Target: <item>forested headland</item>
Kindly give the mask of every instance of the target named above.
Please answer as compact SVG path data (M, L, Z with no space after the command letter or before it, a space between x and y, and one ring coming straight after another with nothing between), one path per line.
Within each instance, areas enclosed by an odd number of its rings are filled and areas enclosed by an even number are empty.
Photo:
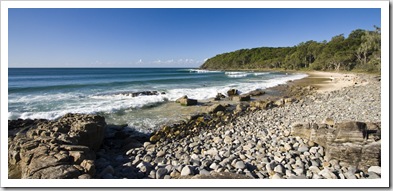
M262 69L299 70L309 70L354 71L380 73L381 67L381 28L374 26L375 30L371 31L360 29L355 30L350 33L346 39L343 34L332 37L330 41L317 42L312 40L306 42L302 42L295 46L291 47L263 47L248 49L242 49L227 53L220 54L207 60L200 68L205 69L232 70L241 69Z

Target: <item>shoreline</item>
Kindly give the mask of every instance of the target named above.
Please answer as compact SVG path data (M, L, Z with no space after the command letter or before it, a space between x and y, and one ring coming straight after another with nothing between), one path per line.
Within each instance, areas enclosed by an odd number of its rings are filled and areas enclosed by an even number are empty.
M380 87L380 81L376 75L361 76L342 74L311 72L308 77L279 86L273 87L274 91L282 91L278 95L278 102L259 100L240 105L240 109L219 111L209 114L210 118L203 115L190 120L184 124L167 127L163 127L161 132L157 132L150 137L150 141L145 142L143 148L129 149L127 156L136 156L133 164L149 156L160 158L159 152L167 153L169 158L160 163L147 174L147 178L259 178L280 179L284 178L317 179L343 179L380 178L380 123L380 111L376 110L380 104L370 105L365 100L378 103ZM331 133L338 132L338 129L346 129L346 142L332 140L328 137L344 136ZM363 125L370 133L363 143L358 142L364 134L357 125ZM317 127L318 132L307 135L310 123ZM156 173L163 167L170 169L164 177ZM299 96L294 102L285 102L286 97ZM185 148L168 152L168 148L176 149L180 145ZM360 158L360 162L351 158L354 156ZM363 92L358 92L363 90L363 86L370 86ZM355 151L361 147L361 155ZM144 150L143 154L137 154L140 149ZM314 85L322 89L315 91ZM175 131L186 134L176 135ZM325 132L326 127L333 130ZM364 162L361 158L371 159ZM154 148L153 153L148 150Z
M230 104L235 107L239 102L233 101L227 98L225 98L220 101L214 101L212 96L212 98L202 100L198 100L198 106L191 106L187 107L181 106L172 101L165 102L156 104L152 107L147 106L142 108L130 109L129 112L123 112L123 111L111 113L102 113L100 112L95 114L106 116L105 117L108 123L115 125L121 125L126 124L135 129L140 131L149 132L156 129L157 131L158 127L151 127L150 123L156 123L160 126L164 125L168 125L171 123L176 123L176 121L186 120L190 115L196 115L199 113L203 113L206 108L212 105L217 103ZM252 96L251 101L266 99L272 100L277 99L282 96L285 96L284 86L292 82L286 82L288 83L267 88L263 90L266 94L259 96ZM127 119L131 117L131 119L141 116L141 113L145 113L147 115L151 115L148 113L153 113L160 118L151 118L151 121L145 122L141 121L140 127L137 126L133 127L135 125ZM299 80L293 81L300 84L301 81L308 81L309 76ZM166 113L171 115L171 117L167 117L160 113ZM244 95L250 92L243 92ZM305 72L300 72L305 74L309 74ZM246 102L240 102L242 103L248 103ZM169 118L167 120L163 118ZM146 130L142 129L146 127Z
M159 115L163 112L171 115L170 120L163 122L159 122L155 129L150 127L146 130L136 127L138 128L130 127L131 128L140 131L146 132L159 130L160 127L170 125L184 121L187 121L189 117L205 113L207 109L211 106L215 104L219 104L228 105L228 103L233 110L238 104L244 104L248 105L249 101L244 101L240 102L238 101L234 101L229 97L224 98L218 101L214 100L214 97L211 98L199 100L197 105L189 106L182 106L174 101L170 101L161 103L156 106L149 108L137 109L145 110L139 112L147 113L151 112ZM289 82L284 83L286 84L281 84L261 90L265 92L265 94L258 96L251 96L251 101L268 100L275 100L285 95L284 90L286 89L282 87L288 84ZM119 122L114 120L110 120L110 124L115 125L121 125L127 123L125 118L124 122ZM116 114L106 114L106 116L112 116L111 119ZM242 92L242 95L248 94L250 92ZM193 96L188 98L193 99Z
M298 86L305 87L310 86L315 87L317 92L322 93L328 92L336 90L353 85L353 79L356 78L356 74L338 73L330 72L310 71L305 72L300 72L308 75L307 77L300 79L286 82L286 84L282 84L264 89L261 91L267 92L263 95L259 96L252 96L251 101L270 100L274 101L282 97L288 96L289 92L287 91L289 86ZM168 105L175 110L190 110L190 112L184 116L182 120L184 120L190 115L197 115L205 112L208 107L217 104L229 104L235 107L239 104L246 104L250 101L245 101L240 102L231 100L228 96L224 99L219 101L215 101L211 98L203 100L198 100L198 105L194 106L182 106L174 102L165 103L157 107L165 107ZM245 92L242 94L247 94L250 92ZM171 125L169 124L162 124L165 125Z
M324 93L344 88L355 84L354 80L358 78L356 74L350 73L322 72L324 71L301 71L299 72L309 75L301 79L288 81L284 84L281 84L261 90L267 93L259 96L252 96L250 101L234 101L229 97L216 101L212 98L202 100L198 100L198 104L193 106L182 106L174 101L172 101L161 103L157 106L143 109L148 113L154 110L160 110L163 108L167 109L169 107L172 112L172 116L171 120L160 123L154 129L140 130L142 129L127 126L131 130L148 135L157 131L163 127L189 121L189 117L206 114L207 109L215 104L220 104L229 106L231 110L235 109L237 105L249 106L251 101L259 101L264 100L275 101L284 97L305 96L314 91L320 93ZM307 87L308 92L306 92L300 95L296 95L297 91L293 92L290 87ZM108 125L117 126L126 126L126 122L122 123L117 121L109 120ZM107 117L115 114L103 115ZM242 95L250 93L245 91ZM177 115L183 117L173 117ZM287 71L291 73L296 71ZM37 121L42 119L33 119Z
M215 106L212 111L200 114L190 115L188 119L169 125L163 125L155 132L149 135L134 131L119 125L106 125L106 132L99 150L95 151L94 170L89 170L90 175L85 174L73 178L102 178L106 179L121 178L259 178L327 178L353 179L366 178L380 178L380 114L380 78L375 75L357 75L320 72L308 72L308 77L293 81L264 90L268 92L259 98L229 106L223 101L209 102L209 106L198 107L199 110L212 109L211 105ZM345 134L347 142L333 142L331 148L327 137L341 136L325 132L323 124L335 129L344 127L349 131ZM352 150L347 145L352 145L363 150L360 154L345 154L334 149ZM307 129L310 124L318 125L317 138L312 138ZM356 125L363 125L367 130L367 141L360 142L365 132L358 132ZM353 158L347 156L370 159L370 161L353 163ZM86 169L91 167L74 158L77 164ZM9 146L15 144L9 136ZM43 138L27 132L37 139ZM178 106L188 109L193 106ZM39 130L42 135L49 135Z
M208 116L210 118L212 107L219 105L224 106L224 114L219 114L222 116L215 116L213 111L213 117L223 118L225 113L232 113L235 115L226 115L226 122L234 120L238 117L254 111L255 107L259 103L271 103L275 107L279 107L283 106L288 98L295 102L301 100L307 96L317 94L323 95L333 91L337 91L347 87L358 85L367 85L356 74L338 73L331 72L309 71L304 73L309 76L296 80L290 80L283 84L264 89L265 94L257 96L251 96L250 101L236 101L232 100L232 97L227 97L222 100L216 101L212 98L204 100L198 100L198 106L182 106L176 103L171 103L174 110L186 109L190 108L188 113L178 120L159 125L157 129L151 133L150 137L154 137L152 142L156 142L159 138L153 136L157 135L166 137L167 132L166 128L168 127L178 129L183 129L183 126L192 124L194 119ZM249 92L245 92L237 96L248 95ZM171 137L172 133L169 133L169 137ZM368 75L368 79L371 76L375 75ZM198 120L195 125L198 125ZM220 123L216 125L221 125ZM165 106L166 104L161 105Z
M328 92L341 89L349 86L354 85L355 81L357 78L357 74L347 73L324 72L319 71L311 71L305 73L309 75L306 80L307 80L312 83L312 85L316 86L318 88L317 92L321 93ZM301 84L304 83L300 80L297 84Z

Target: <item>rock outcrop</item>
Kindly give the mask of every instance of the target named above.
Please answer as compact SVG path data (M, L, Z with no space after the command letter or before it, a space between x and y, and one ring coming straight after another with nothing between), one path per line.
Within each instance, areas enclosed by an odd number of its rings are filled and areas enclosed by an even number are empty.
M250 101L251 98L250 95L240 95L238 96L233 96L232 99L234 101Z
M294 136L298 136L323 146L325 149L327 160L333 159L350 164L361 170L365 171L372 166L381 166L381 144L380 137L381 133L380 124L376 123L372 123L354 122L350 122L338 123L334 125L322 124L296 124L292 126L291 133Z
M262 90L258 89L252 91L248 93L247 94L247 95L254 96L260 96L265 94L266 92Z
M160 95L160 93L157 91L142 91L138 92L122 92L114 95L120 95L129 96L136 97L141 96L145 96ZM161 92L161 94L166 94L165 93L165 92Z
M195 99L191 99L187 97L187 95L184 96L176 100L176 103L179 103L183 106L190 106L197 105L198 101Z
M95 152L99 149L104 138L106 123L103 117L95 115L73 114L67 114L55 121L43 120L17 120L9 121L9 129L13 129L9 132L8 140L9 154L8 158L9 174L9 178L26 178L57 179L80 178L90 178L94 176L95 172Z
M222 105L220 104L215 104L211 106L206 109L206 112L209 113L217 113L219 111L225 111L226 108Z

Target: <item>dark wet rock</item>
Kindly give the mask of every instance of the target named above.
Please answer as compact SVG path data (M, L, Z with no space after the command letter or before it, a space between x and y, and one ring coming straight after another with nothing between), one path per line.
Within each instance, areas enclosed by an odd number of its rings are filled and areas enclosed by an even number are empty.
M142 91L138 92L123 92L117 93L114 95L119 95L130 96L134 97L143 96L148 96L157 95L161 94L157 91ZM160 93L163 94L165 94L165 92Z
M222 99L226 98L226 96L220 93L217 93L217 94L214 99L214 100L218 101Z
M168 172L169 171L165 168L159 168L156 172L156 178L159 179L164 179L165 176Z
M234 96L239 95L239 91L236 89L231 89L227 91L227 95L230 96Z
M198 101L195 99L183 99L185 100L181 100L180 103L182 106L190 106L197 105Z

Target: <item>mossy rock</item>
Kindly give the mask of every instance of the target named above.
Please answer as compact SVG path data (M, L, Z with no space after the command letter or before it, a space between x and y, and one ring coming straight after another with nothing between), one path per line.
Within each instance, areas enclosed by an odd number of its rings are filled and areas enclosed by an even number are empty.
M149 142L155 142L159 141L161 137L159 136L161 135L158 134L151 136L149 140L151 141Z
M162 130L164 133L169 133L171 129L172 128L168 126L164 126L163 125Z

